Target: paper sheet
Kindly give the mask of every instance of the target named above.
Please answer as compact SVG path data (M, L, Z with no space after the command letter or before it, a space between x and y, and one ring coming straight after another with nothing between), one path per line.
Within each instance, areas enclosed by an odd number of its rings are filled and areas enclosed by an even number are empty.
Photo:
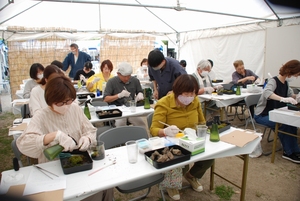
M52 191L66 188L66 178L65 176L61 176L57 177L48 173L46 174L53 178L54 179L51 179L44 174L39 170L36 168L32 168L32 169L29 175L28 180L25 187L23 194L24 196L27 195L43 192Z
M26 123L21 123L21 124L15 127L9 129L12 131L24 131L27 127L28 124Z
M251 133L244 131L237 130L233 131L228 134L224 135L220 137L220 140L227 143L235 145L239 147L243 147L248 143L252 141L258 137L258 135L257 135L252 132Z

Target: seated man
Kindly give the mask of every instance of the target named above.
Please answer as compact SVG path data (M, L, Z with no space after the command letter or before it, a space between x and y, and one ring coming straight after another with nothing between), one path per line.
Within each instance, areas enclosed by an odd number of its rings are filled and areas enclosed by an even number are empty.
M258 84L260 81L259 77L254 73L251 70L247 69L244 68L244 64L242 60L236 60L233 64L234 66L236 71L232 73L232 83L235 84L242 83L243 87L246 88L246 85L249 84L254 84L254 83Z
M75 82L80 80L81 81L81 85L85 85L86 84L86 80L90 77L96 73L92 70L93 65L90 61L86 61L88 62L85 62L83 69L77 71L75 75L74 80Z
M143 92L140 82L137 78L131 76L132 72L132 67L129 63L123 62L118 65L117 76L109 79L106 86L103 97L104 101L111 105L118 105L116 106L128 105L128 101L132 100L139 101L144 99ZM125 126L128 121L135 126L142 126L146 128L146 125L141 117L131 117L127 118L117 119L115 124L118 128L118 126Z

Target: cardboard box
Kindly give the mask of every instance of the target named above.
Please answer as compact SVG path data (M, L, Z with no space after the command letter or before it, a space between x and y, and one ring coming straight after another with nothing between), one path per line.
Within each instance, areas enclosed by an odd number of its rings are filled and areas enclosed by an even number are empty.
M180 138L179 139L179 145L189 151L190 151L192 156L203 152L205 151L205 139L201 138L197 138L196 140L189 140L187 136Z

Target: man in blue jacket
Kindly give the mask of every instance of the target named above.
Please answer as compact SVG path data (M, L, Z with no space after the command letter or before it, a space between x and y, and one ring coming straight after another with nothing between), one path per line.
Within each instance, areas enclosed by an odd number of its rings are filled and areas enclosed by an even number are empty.
M154 91L153 95L155 99L159 99L163 97L172 91L172 87L175 80L178 77L182 74L187 74L187 73L182 67L178 61L172 58L166 57L165 58L163 54L160 50L156 49L153 49L148 55L148 74L154 86Z
M73 42L70 46L71 51L66 57L63 62L63 71L66 71L69 67L71 64L71 70L69 73L69 77L73 80L77 71L83 69L84 65L85 62L90 61L91 61L91 56L86 53L78 50L78 45L74 43Z

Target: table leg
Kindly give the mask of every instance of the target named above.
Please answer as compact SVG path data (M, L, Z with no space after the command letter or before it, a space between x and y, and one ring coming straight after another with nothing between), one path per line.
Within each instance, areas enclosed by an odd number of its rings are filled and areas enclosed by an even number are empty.
M240 201L244 201L245 199L246 187L247 179L248 167L249 159L249 155L247 154L243 155L242 156L244 161L243 168L242 182L241 189Z
M274 163L275 158L276 146L277 141L278 131L279 124L277 122L275 125L274 138L273 143L272 154L271 159L271 163Z
M210 176L210 190L212 191L214 188L214 175L215 165L215 161L211 167Z

